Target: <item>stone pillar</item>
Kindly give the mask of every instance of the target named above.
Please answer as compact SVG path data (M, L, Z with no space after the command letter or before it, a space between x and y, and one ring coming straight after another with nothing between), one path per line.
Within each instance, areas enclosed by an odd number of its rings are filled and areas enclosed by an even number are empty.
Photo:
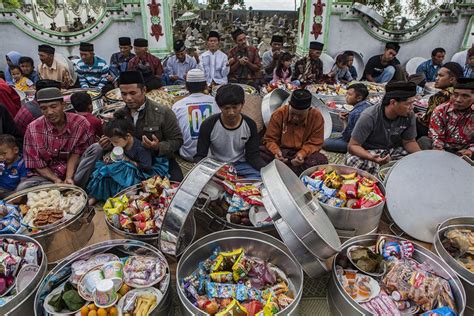
M172 52L173 42L172 24L171 15L172 13L170 4L168 0L140 0L144 36L142 36L148 40L149 52L162 58Z
M296 41L297 41L296 53L298 56L302 56L306 55L309 49L309 42L314 41L318 41L327 44L327 37L329 33L329 23L331 11L332 0L301 0L300 3L299 16L298 20ZM323 50L327 50L326 46Z

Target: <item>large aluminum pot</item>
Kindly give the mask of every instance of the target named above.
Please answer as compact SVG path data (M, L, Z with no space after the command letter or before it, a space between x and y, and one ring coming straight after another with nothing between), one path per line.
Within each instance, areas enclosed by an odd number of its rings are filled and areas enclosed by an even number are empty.
M8 203L17 205L22 204L26 204L27 200L27 194L31 192L37 192L45 190L57 190L62 191L71 190L82 193L84 197L84 203L80 211L71 218L47 229L35 232L31 232L26 235L38 241L42 246L48 258L50 266L56 264L61 260L72 253L82 248L89 241L93 234L94 230L94 226L92 220L95 214L95 210L87 206L87 195L85 191L76 186L63 184L59 185L53 184L48 184L34 187L17 192L9 196L4 200Z
M21 235L6 234L1 236L1 238L8 238L20 241L24 241L33 243L37 245L40 253L39 269L36 273L34 277L28 285L12 299L4 305L0 307L0 315L15 315L20 316L29 315L33 315L34 311L33 309L34 299L37 290L47 271L47 257L44 252L42 246L35 240L29 237Z
M366 310L350 297L340 283L336 274L336 265L343 265L342 262L347 262L347 251L349 247L355 245L370 246L375 244L379 235L374 234L355 237L349 240L342 245L342 250L334 259L332 268L331 277L328 290L328 299L331 315L373 315L367 310ZM455 272L444 262L431 252L418 244L414 243L415 250L412 258L421 263L427 262L434 270L436 274L448 280L453 293L459 315L463 315L466 304L466 295L461 283ZM405 240L405 239L393 236L385 235L381 235L400 240Z
M466 311L467 315L474 315L474 274L463 267L446 251L442 244L445 232L453 228L462 229L468 229L474 232L474 217L456 217L447 220L441 224L439 226L434 238L433 244L436 252L441 258L445 262L457 273L465 289L467 302Z
M53 269L48 274L41 283L36 294L34 304L34 316L46 316L47 314L43 306L45 297L56 287L68 279L71 274L71 267L74 262L81 260L86 260L94 255L105 253L111 253L121 257L136 255L146 255L159 257L167 264L167 260L157 248L143 242L136 240L128 240L121 239L102 242L88 246L70 255L61 262ZM163 292L164 298L158 305L151 315L156 316L171 314L171 291L170 284L171 278L169 266L167 265L167 275L164 280L166 286ZM27 315L33 315L32 313Z
M355 236L373 233L377 231L381 216L383 212L385 201L369 208L355 210L347 207L335 207L318 201L321 206L328 216L335 228L341 240L343 241ZM385 189L382 183L377 178L370 174L359 169L342 165L329 164L327 165L319 165L308 169L303 172L300 177L309 176L317 170L326 169L327 172L331 172L332 170L336 170L341 173L346 174L355 172L359 175L374 180L383 194L385 195Z
M197 268L199 263L209 257L214 249L219 246L224 250L230 250L243 247L249 255L258 257L268 261L277 266L287 275L290 288L295 292L295 301L283 311L274 315L298 315L298 306L302 295L303 287L303 270L295 257L282 242L266 234L250 230L238 230L236 229L217 232L206 236L193 243L183 254L177 265L176 276L176 285L182 313L186 316L197 315L208 315L189 302L180 286L180 281L185 277L189 275Z
M116 227L108 220L107 216L104 211L105 221L111 233L111 238L122 238L135 240L139 240L153 245L158 247L157 242L160 235L160 232L152 234L144 234L130 233L120 229ZM189 218L185 222L184 226L183 243L186 245L188 245L193 241L196 234L196 224L195 220L193 216L189 216ZM141 184L137 184L117 193L114 197L119 197L123 195L129 196L134 195L141 189Z

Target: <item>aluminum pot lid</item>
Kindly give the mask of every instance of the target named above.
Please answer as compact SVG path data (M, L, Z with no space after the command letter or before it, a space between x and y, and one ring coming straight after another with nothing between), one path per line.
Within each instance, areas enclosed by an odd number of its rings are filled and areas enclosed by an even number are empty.
M452 217L472 215L472 207L474 203L474 168L461 158L453 154L442 151L431 150L418 152L407 156L394 165L386 182L386 204L391 217L396 224L407 234L421 241L431 243L436 233L437 225Z
M182 244L182 238L186 221L187 221L196 201L206 185L213 177L225 164L206 157L201 161L189 172L181 183L171 201L162 223L162 227L160 232L159 247L162 252L174 256L178 256L187 248L188 244Z
M262 178L265 188L262 192L266 209L277 227L280 235L294 255L298 258L303 267L310 263L306 261L307 256L301 256L302 252L320 259L313 262L315 266L310 268L314 271L320 270L321 262L331 257L340 251L341 244L337 232L324 211L313 198L311 193L287 165L277 160L275 160L261 170ZM284 221L291 233L287 235L282 234L281 227L277 224ZM303 269L309 274L309 268Z
M288 98L290 94L284 89L277 88L272 91L264 96L262 100L262 116L264 124L267 128L271 117L272 113L282 105L284 101Z

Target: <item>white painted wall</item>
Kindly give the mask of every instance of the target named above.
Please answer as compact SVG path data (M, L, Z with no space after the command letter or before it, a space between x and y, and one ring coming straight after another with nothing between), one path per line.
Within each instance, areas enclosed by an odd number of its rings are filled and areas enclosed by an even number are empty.
M430 58L432 50L437 47L442 47L447 51L445 61L449 61L454 54L459 51L462 44L463 37L468 23L468 17L463 17L457 24L449 24L442 22L438 23L434 28L416 40L404 43L400 43L401 48L397 57L403 65L412 57L421 57ZM365 64L371 56L383 53L385 44L379 41L367 32L358 21L344 21L340 20L338 15L332 15L330 22L328 42L328 54L334 56L339 52L346 50L352 50L360 53L363 57Z
M141 16L137 15L134 22L118 22L112 24L102 33L92 41L95 47L95 53L109 62L110 57L113 53L118 51L118 38L122 36L128 36L132 38L132 44L134 38L143 37L143 31L142 27ZM35 68L39 61L36 48L42 43L26 34L14 25L9 23L0 24L0 37L1 41L0 48L0 69L3 71L6 65L5 56L9 51L17 51L20 53L33 58L35 62ZM59 46L55 46L56 52L66 56L74 55L79 56L79 45L80 39L77 39L77 45L71 47Z

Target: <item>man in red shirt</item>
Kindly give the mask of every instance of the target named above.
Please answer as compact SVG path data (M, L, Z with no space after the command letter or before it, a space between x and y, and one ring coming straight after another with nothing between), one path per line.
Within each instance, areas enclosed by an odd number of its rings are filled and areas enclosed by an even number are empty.
M77 92L71 95L71 103L77 114L81 115L88 121L91 126L91 131L95 136L96 141L103 135L103 131L102 122L96 117L92 114L93 108L92 104L92 100L89 94L85 92Z
M31 175L20 183L16 190L21 190L42 184L49 183L60 183L73 184L84 181L80 177L83 173L78 167L81 156L94 141L89 124L86 119L77 114L64 112L65 104L60 90L56 88L46 88L41 90L37 93L36 98L43 116L30 123L25 133L23 154L26 167L32 171Z
M162 87L162 81L163 69L162 65L161 60L148 52L148 41L142 38L138 38L134 40L134 49L136 56L129 61L127 69L129 71L140 71L142 74L145 81L145 85L148 91Z
M256 48L252 46L248 46L247 43L246 34L241 29L237 29L232 34L232 36L237 45L229 51L228 56L230 69L229 78L229 83L239 83L251 85L257 88L262 77L261 68L261 61Z

